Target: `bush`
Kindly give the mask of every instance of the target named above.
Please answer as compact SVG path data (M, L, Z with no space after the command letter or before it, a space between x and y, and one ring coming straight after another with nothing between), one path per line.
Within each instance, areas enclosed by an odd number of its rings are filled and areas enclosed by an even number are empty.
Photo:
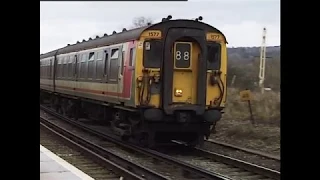
M279 125L280 123L280 92L269 91L265 91L264 95L259 92L252 92L253 101L251 101L251 105L254 118L256 123L266 124L270 124ZM225 114L223 115L223 119L236 120L249 120L250 118L248 103L240 101L240 96L239 94L241 90L234 88L228 88L227 97L227 101L225 110Z
M246 102L240 101L240 89L234 88L228 88L225 112L222 119L217 124L216 129L211 137L211 138L229 143L275 154L280 154L280 92L266 91L263 95L259 92L252 92L253 99L251 104L254 117L256 123L254 126L250 121L250 115L248 105Z

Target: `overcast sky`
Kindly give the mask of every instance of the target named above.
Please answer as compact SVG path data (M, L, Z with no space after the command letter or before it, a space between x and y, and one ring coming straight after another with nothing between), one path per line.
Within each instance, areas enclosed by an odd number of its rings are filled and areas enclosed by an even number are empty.
M280 45L280 0L190 0L187 2L61 2L40 2L40 53L44 53L82 40L96 35L111 34L114 30L119 31L123 28L132 26L132 20L136 17L143 16L151 18L156 22L158 22L169 14L173 16L173 19L182 18L187 19L196 18L200 15L203 16L203 21L221 30L226 36L229 43L228 47L249 46L260 46L262 41L262 32L263 26L267 28L267 46Z

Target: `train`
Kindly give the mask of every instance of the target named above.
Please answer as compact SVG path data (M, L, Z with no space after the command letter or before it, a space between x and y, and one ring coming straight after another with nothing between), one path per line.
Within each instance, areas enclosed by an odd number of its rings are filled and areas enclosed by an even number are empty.
M218 29L203 22L201 17L194 19L174 19L169 15L160 22L129 30L124 28L121 32L113 31L111 35L106 34L78 42L40 55L40 103L46 100L60 113L76 120L86 117L91 117L88 119L107 122L112 132L125 141L132 139L144 146L151 147L174 140L183 142L189 146L203 145L204 138L210 137L210 129L222 118L227 96L226 92L227 68L227 41L225 35Z

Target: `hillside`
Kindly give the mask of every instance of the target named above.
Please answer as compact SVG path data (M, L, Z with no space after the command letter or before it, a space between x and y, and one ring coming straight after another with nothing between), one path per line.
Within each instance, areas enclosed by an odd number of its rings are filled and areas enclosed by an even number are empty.
M238 47L236 48L228 48L228 71L227 82L229 86L242 89L248 88L252 90L257 89L259 80L260 47ZM265 87L269 87L275 90L280 90L280 46L270 46L266 48L266 56L270 58L266 58L265 77Z
M260 57L260 47L236 47L238 48L230 47L232 48L228 48L228 57L229 61L236 61L240 60L245 61L251 61ZM280 59L280 46L270 46L266 48L266 55L267 57L271 57L273 59Z

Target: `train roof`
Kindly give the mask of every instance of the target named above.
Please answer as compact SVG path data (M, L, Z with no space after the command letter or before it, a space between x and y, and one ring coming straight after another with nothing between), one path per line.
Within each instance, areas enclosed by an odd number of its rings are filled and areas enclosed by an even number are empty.
M78 42L78 43L66 46L62 48L51 51L47 53L43 54L40 55L40 59L55 56L55 55L68 53L93 48L110 45L119 43L126 42L139 39L142 32L149 28L155 28L161 26L165 26L168 24L180 24L182 25L186 23L198 23L198 25L202 26L206 29L211 29L216 31L222 34L226 41L226 39L223 33L217 29L213 27L212 26L202 22L191 20L178 19L176 20L170 20L164 21L154 24L142 27L129 30L123 29L123 31L118 33L114 33L110 35L106 35L102 37L97 37L97 38L82 42Z
M62 54L81 50L93 48L101 46L115 44L132 40L135 40L139 38L141 33L150 26L146 26L144 27L138 28L130 30L125 30L119 33L111 34L113 35L108 35L90 40L66 46L62 48L40 55L40 59L53 56L57 53L58 54Z

